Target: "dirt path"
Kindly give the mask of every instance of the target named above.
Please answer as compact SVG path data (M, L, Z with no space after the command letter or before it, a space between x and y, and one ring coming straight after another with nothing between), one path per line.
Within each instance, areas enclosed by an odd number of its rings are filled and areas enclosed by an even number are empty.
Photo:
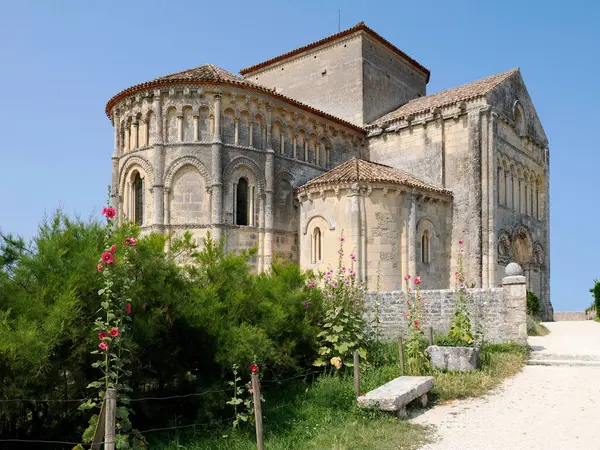
M600 367L576 367L526 366L523 371L483 398L458 401L448 405L437 406L412 419L413 423L436 426L435 443L426 446L421 450L580 450L600 449L600 440L597 429L600 419ZM582 356L599 354L600 339L588 340L600 332L600 324L587 322L569 322L569 326L563 326L566 322L560 322L549 326L555 335L538 338L529 345L538 345L556 354L579 352ZM560 335L564 332L569 344L565 344ZM584 353L581 348L587 349Z

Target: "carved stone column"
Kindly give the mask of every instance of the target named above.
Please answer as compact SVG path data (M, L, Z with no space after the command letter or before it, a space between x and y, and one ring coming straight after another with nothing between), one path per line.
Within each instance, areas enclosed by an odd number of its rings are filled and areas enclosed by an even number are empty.
M238 117L237 116L234 120L234 144L235 146L239 145L239 124L240 118Z
M152 154L154 171L155 172L154 181L152 188L152 198L153 202L152 219L152 225L153 231L162 232L164 224L164 205L165 205L163 192L164 186L165 154L162 138L162 107L160 91L155 91L153 106L157 121L157 135Z
M194 114L193 117L193 136L194 142L198 142L199 140L199 114Z
M115 208L116 212L117 221L120 222L122 218L122 214L119 202L119 196L123 194L119 192L119 170L118 163L119 165L120 146L119 142L120 130L120 115L119 111L115 111L112 116L112 120L114 131L114 146L111 160L112 166L111 189L111 205Z
M360 186L355 182L348 191L349 208L348 210L350 221L350 234L349 238L351 246L346 246L346 248L355 248L356 259L357 275L358 281L362 281L362 270L358 270L366 265L363 256L361 244L361 224L360 191Z
M139 124L136 118L131 124L131 131L132 137L131 135L132 140L131 149L137 149L139 146Z
M221 114L221 92L215 92L213 96L214 100L214 123L213 142L211 148L211 168L212 186L211 184L212 200L211 222L213 229L213 238L218 241L222 236L221 229L223 213L222 206L223 190L222 167L222 148L220 120Z
M184 132L183 114L178 114L176 117L177 121L178 141L179 142L183 142Z
M273 258L273 251L274 229L275 222L274 215L274 185L275 173L274 152L272 148L271 131L270 123L271 121L271 110L269 106L267 108L267 119L266 124L267 130L265 168L265 177L266 181L265 192L265 230L264 253L264 265L263 270L270 270Z
M293 139L293 158L296 159L297 159L297 139L298 135L296 134L294 134Z
M413 277L417 275L416 262L416 230L417 226L416 221L416 211L417 205L416 196L412 194L407 195L408 227L407 233L408 247L408 273Z

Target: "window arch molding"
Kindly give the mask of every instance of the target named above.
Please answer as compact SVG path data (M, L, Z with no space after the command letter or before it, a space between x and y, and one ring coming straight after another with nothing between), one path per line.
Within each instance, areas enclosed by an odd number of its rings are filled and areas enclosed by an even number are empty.
M418 240L417 244L419 248L419 261L424 264L429 264L433 261L434 251L438 235L433 221L428 218L422 218L417 225L417 234Z
M518 136L524 136L526 133L526 118L524 109L522 105L519 100L516 100L513 105L513 118L516 132Z

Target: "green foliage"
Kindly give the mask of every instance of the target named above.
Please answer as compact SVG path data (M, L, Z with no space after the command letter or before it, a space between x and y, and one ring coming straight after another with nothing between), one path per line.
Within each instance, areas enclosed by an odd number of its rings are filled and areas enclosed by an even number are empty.
M354 253L350 253L350 261L348 269L343 265L344 245L345 240L342 234L340 238L339 258L337 271L330 268L325 274L320 274L317 280L309 281L308 286L314 289L319 285L322 289L323 301L325 312L321 324L322 331L316 336L320 339L319 356L312 364L318 367L323 367L330 364L339 370L342 366L353 367L353 353L357 350L362 361L367 359L364 331L365 327L364 314L364 284L358 282L354 268L356 257Z
M408 375L415 376L419 376L424 374L428 371L430 366L428 357L425 351L427 346L427 341L421 328L422 314L422 302L420 286L421 282L421 277L415 277L412 281L414 288L410 288L411 275L404 276L407 310L404 314L406 321L408 333L408 339L405 348L406 371Z
M538 321L541 316L541 308L540 301L538 297L535 293L531 291L527 291L526 297L527 307L527 314L537 319Z
M550 330L545 326L540 323L539 318L532 316L528 314L527 317L527 330L528 336L544 336L549 334Z
M596 318L600 318L600 280L595 279L593 288L590 289L590 293L592 293L594 300L594 301L593 305L596 312Z
M455 275L456 290L457 294L453 317L450 323L450 329L448 335L445 339L440 339L440 342L455 343L459 343L459 346L470 346L474 345L474 340L471 325L470 313L468 308L470 301L470 295L467 289L467 284L464 273L463 260L463 250L461 246L458 256L458 270ZM463 245L463 241L459 241L459 245Z
M131 360L122 368L128 372L133 397L158 397L207 392L201 397L190 397L182 401L142 401L136 403L135 427L149 428L207 420L227 416L226 378L232 364L239 364L241 376L249 375L249 362L255 359L261 366L264 379L284 378L307 372L317 356L319 324L323 322L322 296L319 290L307 288L305 276L296 265L275 264L268 274L255 275L249 261L253 253L225 254L223 242L215 242L209 237L198 247L189 233L179 237L150 234L138 238L135 251L129 252L126 261L117 255L117 267L130 282L126 296L116 302L113 312L122 308L121 300L130 299L132 320L126 333L128 354L119 356ZM3 331L0 347L1 399L30 398L50 401L0 403L0 437L56 438L79 441L98 398L87 386L97 380L102 364L97 354L88 353L99 344L96 321L100 316L106 322L106 289L105 273L97 273L98 256L107 249L104 227L100 223L74 220L59 212L41 224L37 236L29 243L10 236L0 236L0 321ZM112 230L119 255L124 238L138 233L129 224ZM62 403L55 400L88 398L91 393L92 402L79 411L77 403ZM120 277L111 288L116 289L123 281Z

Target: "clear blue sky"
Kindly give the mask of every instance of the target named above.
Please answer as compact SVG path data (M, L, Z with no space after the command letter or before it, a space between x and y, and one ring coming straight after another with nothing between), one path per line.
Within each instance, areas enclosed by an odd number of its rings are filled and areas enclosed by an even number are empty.
M580 310L591 304L589 290L595 277L600 277L600 241L593 232L600 222L600 203L595 195L600 178L600 118L598 112L600 101L600 4L596 1L517 0L495 1L320 1L143 1L3 1L0 15L0 197L0 228L31 237L44 214L62 206L65 211L86 217L97 212L106 199L113 139L112 128L104 113L105 102L114 94L130 85L209 62L233 72L337 32L340 7L342 30L362 21L430 69L429 94L519 66L551 144L551 240L552 300L556 310Z

